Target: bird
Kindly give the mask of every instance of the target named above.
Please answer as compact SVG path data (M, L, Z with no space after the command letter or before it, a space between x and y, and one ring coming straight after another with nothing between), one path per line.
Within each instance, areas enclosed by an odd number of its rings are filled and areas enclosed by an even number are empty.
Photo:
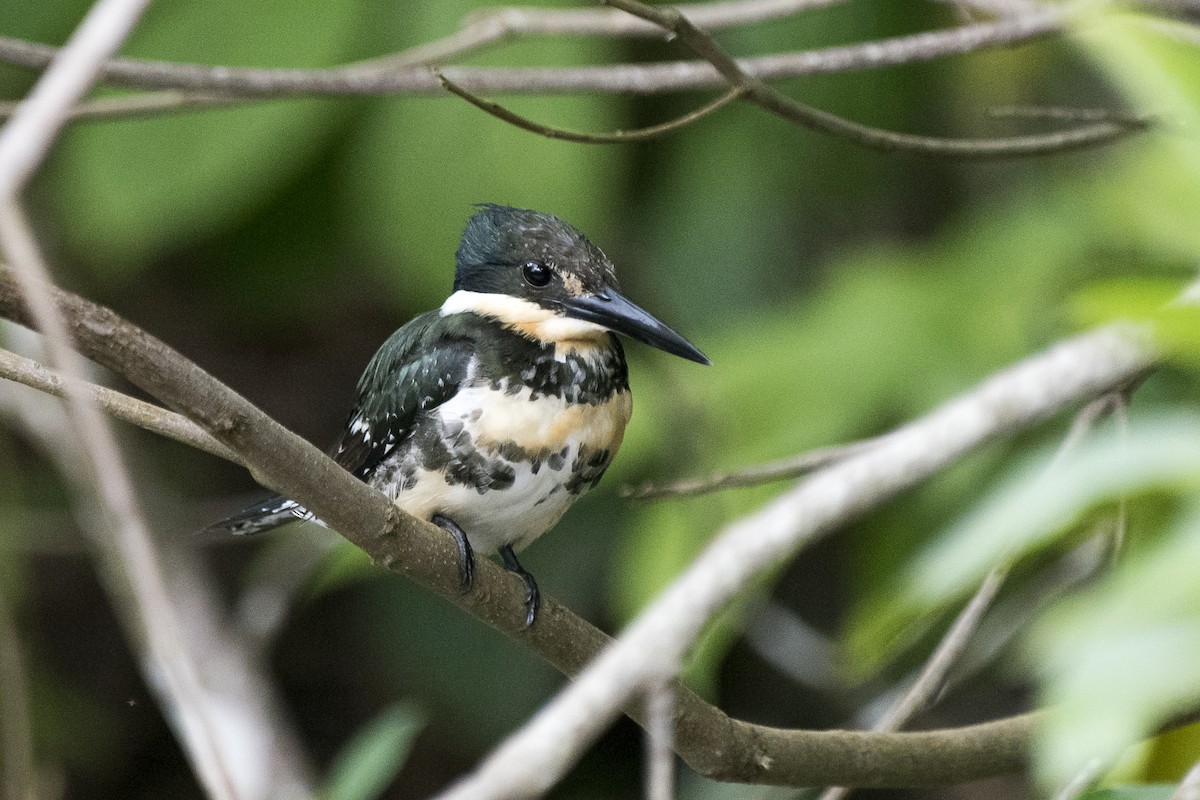
M462 591L472 588L475 554L501 556L504 567L525 582L525 628L534 624L541 603L537 581L520 563L516 555L553 526L576 500L597 485L619 449L632 409L627 363L618 333L698 364L712 364L691 342L621 294L613 262L577 228L551 214L485 202L470 216L458 246L452 293L438 309L421 314L393 333L373 356L358 383L355 402L331 457L342 467L381 492L405 512L444 528L457 543ZM240 535L260 533L313 514L291 498L275 496L215 524L207 529Z

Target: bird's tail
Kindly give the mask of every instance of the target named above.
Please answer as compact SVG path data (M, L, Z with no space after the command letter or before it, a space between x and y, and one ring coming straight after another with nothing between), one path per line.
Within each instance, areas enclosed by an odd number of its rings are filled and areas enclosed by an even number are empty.
M253 506L209 526L204 532L209 533L220 533L238 535L251 535L265 532L292 521L314 519L312 513L294 501L279 495L275 495Z

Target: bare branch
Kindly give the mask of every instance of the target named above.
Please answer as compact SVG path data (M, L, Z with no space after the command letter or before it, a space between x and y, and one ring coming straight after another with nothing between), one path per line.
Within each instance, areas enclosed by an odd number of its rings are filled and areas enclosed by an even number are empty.
M923 156L967 158L976 160L1041 155L1088 147L1114 140L1144 128L1144 124L1122 124L1102 122L1057 132L1000 138L972 139L950 139L886 131L849 120L791 99L747 71L718 45L711 35L697 28L684 16L670 7L650 6L636 0L602 0L610 5L657 24L676 34L687 47L707 61L731 86L743 88L747 100L781 117L815 131L848 139L860 145L886 152L902 152Z
M163 569L153 547L108 424L82 386L84 368L46 286L46 270L29 226L15 200L0 205L0 242L21 276L23 293L38 327L45 333L46 346L51 358L70 379L64 382L73 441L81 445L83 473L76 476L78 500L94 495L98 503L78 502L77 509L81 526L98 541L108 538L119 557L110 559L110 566L120 570L139 645L155 672L147 682L158 690L158 699L177 728L177 733L197 775L214 799L239 797L211 715L177 618L173 615Z
M172 615L164 576L111 433L90 394L79 384L85 372L51 296L48 273L19 203L19 193L42 162L77 101L90 89L105 61L116 51L138 20L149 0L97 0L62 50L0 132L0 242L11 261L33 319L45 335L51 362L69 379L65 384L68 415L86 458L87 470L81 485L93 488L98 504L78 504L77 511L85 528L110 529L113 550L121 555L109 561L121 574L146 660L152 671L146 680L156 691L193 767L208 793L215 798L238 798L233 769L218 738L215 725L177 619ZM104 520L96 519L97 505Z
M282 712L283 703L248 642L232 630L223 617L219 595L205 567L185 545L190 537L148 538L165 572L170 608L154 610L173 617L185 633L181 643L189 649L185 656L196 666L201 705L213 711L210 720L214 739L225 746L238 796L247 800L288 800L312 796L312 773L297 737ZM78 524L98 565L99 578L124 629L135 644L145 638L139 628L138 611L126 572L125 555L118 538L109 534L93 510L98 506L62 404L47 401L39 392L12 382L0 384L0 424L7 423L19 430L55 464L72 496ZM5 338L31 352L44 343L32 333L5 323ZM143 496L158 488L144 475L139 490ZM45 539L44 530L38 538L39 547ZM157 681L157 670L149 675Z
M235 463L242 464L240 457L186 417L105 387L85 382L84 386L100 409L118 419ZM67 396L63 377L32 360L0 348L0 377L18 382L60 398Z
M356 63L353 67L365 71L385 72L418 64L434 64L481 50L490 45L532 36L559 36L660 37L662 32L654 25L611 9L596 8L562 9L511 7L470 15L461 30L442 39L420 45L399 53ZM754 24L846 2L846 0L727 0L678 7L697 25L711 31Z
M122 58L111 58L101 74L105 83L139 89L176 89L217 93L237 97L281 97L305 95L353 95L436 94L444 91L433 69L421 64L384 71L353 64L326 69L256 69ZM994 21L856 44L746 58L736 62L747 75L762 80L868 70L933 60L948 56L1023 43L1063 29L1069 16L1066 10L1051 5L1029 13ZM593 92L631 94L656 94L727 88L727 81L706 61L677 61L673 62L561 68L495 67L441 67L441 71L466 90L476 93L556 94ZM0 61L36 69L46 68L58 51L56 47L0 36Z
M675 131L724 107L744 93L742 89L736 87L706 105L670 121L638 129L597 134L570 131L546 126L519 115L495 103L480 97L455 84L439 72L439 78L447 90L485 112L519 128L548 138L590 144L617 144L650 139Z

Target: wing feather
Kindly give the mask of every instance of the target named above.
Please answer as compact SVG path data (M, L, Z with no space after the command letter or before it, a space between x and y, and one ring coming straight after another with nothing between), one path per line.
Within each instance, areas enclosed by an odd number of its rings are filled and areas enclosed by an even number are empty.
M393 334L372 359L359 382L355 404L333 456L338 463L361 479L365 481L395 447L410 436L420 418L451 398L468 379L474 367L474 341L435 312L430 312L416 318Z

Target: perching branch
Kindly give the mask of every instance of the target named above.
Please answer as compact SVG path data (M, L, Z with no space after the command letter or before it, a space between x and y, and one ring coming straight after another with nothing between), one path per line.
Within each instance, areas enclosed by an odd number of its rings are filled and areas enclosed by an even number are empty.
M250 464L261 482L300 501L381 564L442 595L485 622L530 647L558 669L574 676L606 646L609 654L629 651L611 647L608 637L547 596L537 624L522 631L523 589L518 580L487 560L477 564L476 590L459 596L456 548L439 529L409 516L179 354L110 311L57 289L54 296L82 351L201 425ZM954 461L971 448L1034 423L1067 406L1121 384L1154 362L1155 352L1134 329L1110 327L1067 342L1008 371L909 427L898 443L863 454L813 476L718 541L694 568L710 578L714 558L721 559L719 583L709 589L732 595L760 567ZM889 734L862 732L783 730L733 720L686 689L676 686L675 749L699 773L724 780L791 785L924 785L962 781L1021 768L1034 719L1026 716L947 731ZM27 325L30 320L10 277L0 274L0 314ZM692 631L718 600L706 590L681 618ZM673 604L697 589L687 578L671 594ZM640 703L631 701L624 710L635 719L645 719ZM616 708L605 704L597 715L601 725ZM746 528L753 529L754 542L743 552ZM580 739L565 737L572 756ZM667 642L678 643L675 627ZM729 564L746 563L733 572Z

